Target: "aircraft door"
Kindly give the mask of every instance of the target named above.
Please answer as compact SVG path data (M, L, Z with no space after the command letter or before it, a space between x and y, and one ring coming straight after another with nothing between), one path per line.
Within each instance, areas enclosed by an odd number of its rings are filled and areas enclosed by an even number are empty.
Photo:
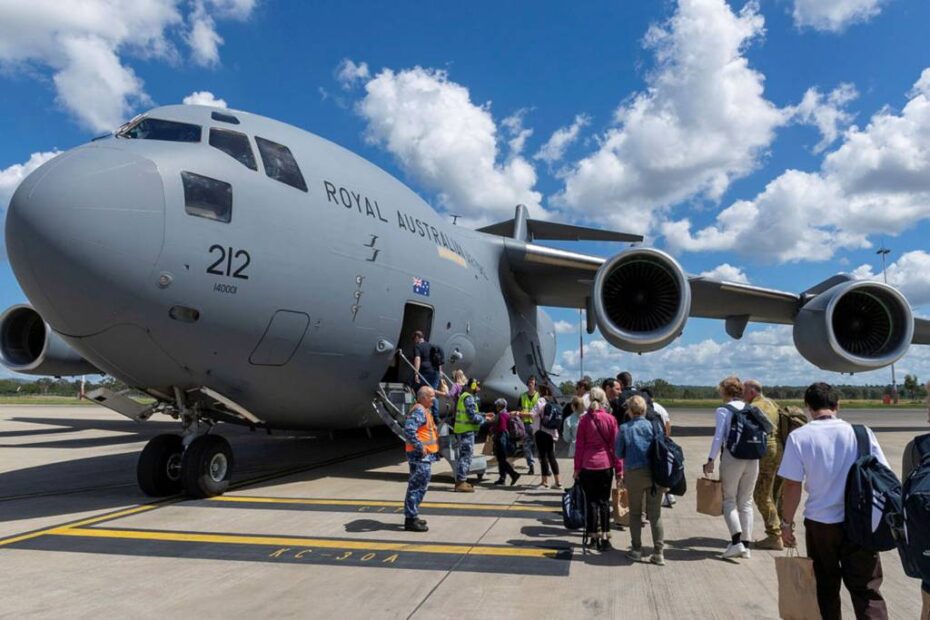
M284 366L290 361L303 339L309 325L310 319L308 315L302 312L279 310L274 314L261 338L249 358L250 364L262 366Z

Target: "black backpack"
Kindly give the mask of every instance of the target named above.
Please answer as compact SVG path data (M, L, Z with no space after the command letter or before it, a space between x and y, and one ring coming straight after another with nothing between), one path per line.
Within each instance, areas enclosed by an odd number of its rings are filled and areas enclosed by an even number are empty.
M913 448L916 453L914 468L903 482L902 497L903 509L901 517L902 527L898 541L898 548L906 574L911 577L918 578L930 582L930 433L914 438Z
M585 527L586 517L586 497L581 484L576 482L571 488L564 491L562 498L562 507L563 523L566 529L571 530L577 530Z
M887 551L895 547L902 513L902 491L900 482L894 473L871 454L869 433L864 425L853 425L857 441L858 455L847 476L845 496L845 530L849 539L864 549L871 551Z
M443 349L437 345L430 345L429 356L430 363L434 369L439 370L439 368L445 364L445 358Z
M647 391L633 387L623 388L619 397L623 420L618 420L618 423L631 420L632 416L629 412L629 401L633 396L640 395L645 401L647 406L645 418L651 422L659 419L655 411L651 394Z
M670 438L665 435L664 430L657 421L652 421L654 437L649 450L649 456L653 485L660 487L668 488L670 493L677 496L681 496L685 494L687 488L684 465L684 455L680 446Z
M766 453L768 436L773 430L772 424L761 410L751 405L745 405L743 409L738 409L730 404L724 406L732 412L729 432L726 442L726 448L734 458L745 460L759 460Z
M557 430L561 429L563 422L562 411L557 406L552 403L547 401L540 421L541 427L552 430Z

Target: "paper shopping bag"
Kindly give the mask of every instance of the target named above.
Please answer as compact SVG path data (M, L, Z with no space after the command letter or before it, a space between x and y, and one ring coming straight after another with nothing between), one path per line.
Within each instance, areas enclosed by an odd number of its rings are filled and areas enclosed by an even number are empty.
M816 583L813 566L813 561L809 558L798 556L797 551L789 549L788 556L775 558L778 586L779 614L781 618L789 620L817 620L821 618L817 600Z
M493 439L489 436L486 440L483 446L482 454L485 456L494 456L494 450Z
M697 481L696 487L697 507L697 512L711 516L721 516L723 513L722 503L723 499L722 492L722 485L720 481L701 477Z
M611 490L612 508L613 519L618 525L629 526L629 509L628 494L626 488L614 488Z

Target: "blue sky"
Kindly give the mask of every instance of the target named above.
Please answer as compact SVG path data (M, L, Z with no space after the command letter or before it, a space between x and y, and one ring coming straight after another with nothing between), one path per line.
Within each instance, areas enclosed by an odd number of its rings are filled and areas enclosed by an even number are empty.
M922 312L930 300L930 257L925 248L930 216L930 75L929 4L922 0L770 0L747 4L722 0L593 3L297 3L268 0L91 0L76 15L62 14L60 2L39 0L0 5L0 204L4 208L18 180L51 153L78 145L154 105L180 102L198 92L199 98L277 118L326 137L366 157L405 181L442 212L464 214L471 225L510 218L515 202L526 202L537 216L645 233L648 243L671 251L691 273L709 272L763 286L800 291L842 270L866 278L880 275L875 248L883 242L892 248L890 275ZM729 341L719 323L692 320L684 336L666 351L637 357L608 348L598 334L587 336L586 371L601 375L627 367L643 378L662 376L677 382L709 383L734 369L772 383L802 383L814 372L791 347L790 329L758 327L740 342ZM556 369L568 378L578 374L576 312L553 310L562 328ZM25 301L4 258L0 263L0 307ZM930 379L930 353L914 350L898 367ZM620 249L608 244L572 244L572 249L606 256ZM848 379L820 373L829 380L885 382L884 371Z

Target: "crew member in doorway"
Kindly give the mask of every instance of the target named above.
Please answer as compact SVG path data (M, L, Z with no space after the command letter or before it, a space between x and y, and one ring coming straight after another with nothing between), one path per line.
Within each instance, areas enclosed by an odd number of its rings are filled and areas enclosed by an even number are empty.
M528 468L528 475L534 475L535 471L534 467L535 461L534 453L536 450L535 441L532 428L532 412L538 402L539 396L536 387L537 380L535 376L531 375L527 381L527 391L521 394L520 399L521 417L525 427L526 433L523 443L524 453Z
M417 401L407 415L404 426L404 432L406 444L406 451L409 467L409 478L404 507L405 515L404 530L423 533L428 530L426 521L418 518L420 504L427 490L431 475L431 464L437 457L439 445L439 436L430 410L435 400L435 391L429 386L421 386L417 393Z
M464 388L458 397L453 432L456 446L455 479L454 492L474 492L474 487L467 480L472 460L476 434L485 418L479 411L476 395L480 390L480 384L473 379L469 386Z
M432 347L430 343L426 340L422 331L416 330L413 336L414 339L413 364L415 372L414 381L414 389L419 390L425 380L427 384L435 390L439 388L442 370L441 366L437 367L433 365ZM438 407L438 401L434 398L431 411L434 417L438 417L439 412Z

